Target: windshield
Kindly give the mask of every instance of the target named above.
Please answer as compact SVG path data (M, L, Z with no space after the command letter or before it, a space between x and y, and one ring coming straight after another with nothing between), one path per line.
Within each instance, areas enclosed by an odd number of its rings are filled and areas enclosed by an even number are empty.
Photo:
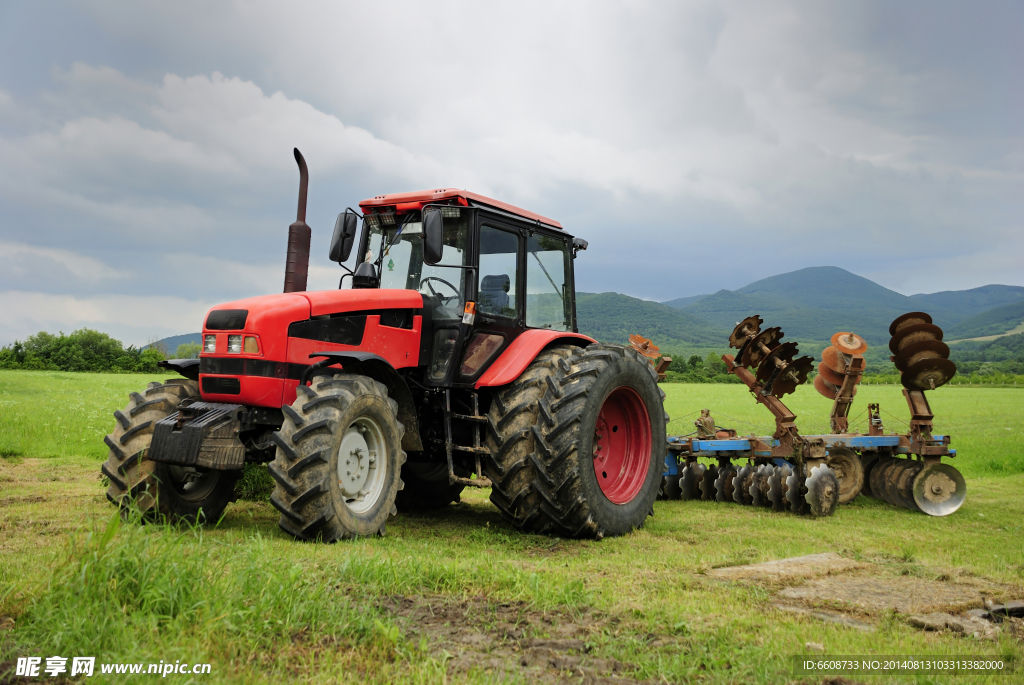
M444 247L441 263L432 266L424 263L422 246L423 232L418 216L400 226L369 227L368 251L363 260L376 263L380 260L381 289L415 289L427 297L436 319L461 319L464 306L466 289L466 270L449 268L443 265L466 266L468 257L468 221L464 212L461 218L444 218Z

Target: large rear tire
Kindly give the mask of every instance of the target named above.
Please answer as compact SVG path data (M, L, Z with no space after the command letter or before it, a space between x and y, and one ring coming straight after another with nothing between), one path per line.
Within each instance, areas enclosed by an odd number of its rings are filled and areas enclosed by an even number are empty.
M491 499L506 520L522 530L577 538L621 535L641 526L652 510L661 485L666 451L666 416L655 370L630 347L596 344L586 348L558 347L543 351L517 380L495 393L488 415L488 475L493 482Z
M402 484L399 474L407 455L400 447L404 428L397 418L399 405L389 397L386 386L363 375L343 374L316 377L311 387L298 386L296 400L292 405L283 407L284 425L272 436L277 448L275 459L267 468L276 482L270 503L282 513L278 525L297 539L330 542L362 536L383 535L388 516L396 514L395 497Z
M181 467L152 461L147 456L156 422L177 411L177 407L182 400L199 395L198 383L185 379L170 379L163 383L153 382L141 393L131 393L129 403L124 410L113 413L117 422L113 432L103 438L110 451L101 471L109 482L107 498L126 515L133 509L141 513L144 521L163 517L170 520L183 520L191 523L219 520L229 502L235 501L235 485L242 471L201 470L190 467Z

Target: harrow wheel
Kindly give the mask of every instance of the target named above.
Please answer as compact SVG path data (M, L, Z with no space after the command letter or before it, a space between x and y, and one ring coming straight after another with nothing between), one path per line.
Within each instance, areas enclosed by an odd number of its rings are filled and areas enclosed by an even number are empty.
M487 416L487 449L486 473L492 482L491 499L506 520L521 530L573 538L598 538L624 534L643 525L660 490L664 468L667 418L655 371L635 349L616 345L594 344L586 348L558 347L542 351L518 379L494 393Z
M812 468L809 476L804 483L805 492L804 501L810 514L815 517L830 516L834 513L839 501L839 483L831 469L826 464L821 464Z
M384 534L387 517L398 513L394 502L401 485L400 470L407 457L400 445L405 428L398 420L398 403L389 397L386 386L366 376L338 372L332 376L316 376L311 387L298 385L296 399L285 413L285 423L272 437L277 449L274 461L267 467L276 484L270 502L281 514L279 525L284 531L301 540L332 542L343 539Z
M133 392L125 409L114 413L117 423L113 432L103 438L109 449L108 458L101 467L101 473L109 482L106 497L126 515L133 509L142 513L144 521L163 518L190 522L217 521L229 502L235 501L234 488L242 470L203 470L151 461L147 456L156 422L176 412L181 400L199 395L198 383L184 379L170 379L163 383L153 382L141 393Z
M923 467L914 480L912 487L913 498L919 509L925 513L934 516L945 516L958 510L965 500L966 494L966 483L958 470L948 464L934 463Z

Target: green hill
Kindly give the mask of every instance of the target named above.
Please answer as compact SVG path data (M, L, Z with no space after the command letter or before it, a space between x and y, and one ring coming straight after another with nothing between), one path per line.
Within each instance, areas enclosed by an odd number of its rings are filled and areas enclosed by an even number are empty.
M177 335L168 337L154 342L141 349L152 347L166 351L166 353L173 356L179 345L188 343L201 344L201 333L197 333Z
M946 339L956 340L1003 334L1014 329L1024 323L1024 301L1014 303L994 308L962 321L946 330Z
M948 320L953 323L968 319L988 310L1024 301L1024 286L987 285L981 287L960 291L946 291L929 294L917 294L909 297L922 303L922 309L929 311L929 307L941 308L950 313Z
M598 294L577 293L577 317L580 332L605 342L626 343L630 333L637 333L650 339L663 349L698 348L726 348L731 325L727 328L717 326L693 314L673 308L661 303L642 300L611 292Z
M682 309L691 304L693 304L710 296L709 294L703 294L701 295L682 297L663 302L662 304L678 309Z

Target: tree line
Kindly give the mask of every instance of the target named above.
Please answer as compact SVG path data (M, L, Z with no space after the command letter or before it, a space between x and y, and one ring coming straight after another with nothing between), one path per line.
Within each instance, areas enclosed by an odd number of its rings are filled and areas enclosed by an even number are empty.
M140 348L130 345L126 347L119 340L99 331L84 328L68 334L40 332L25 339L0 348L0 369L44 370L81 372L154 373L158 371L157 363L167 358L166 351L152 345ZM180 345L176 353L176 357L199 357L200 346L196 344Z

